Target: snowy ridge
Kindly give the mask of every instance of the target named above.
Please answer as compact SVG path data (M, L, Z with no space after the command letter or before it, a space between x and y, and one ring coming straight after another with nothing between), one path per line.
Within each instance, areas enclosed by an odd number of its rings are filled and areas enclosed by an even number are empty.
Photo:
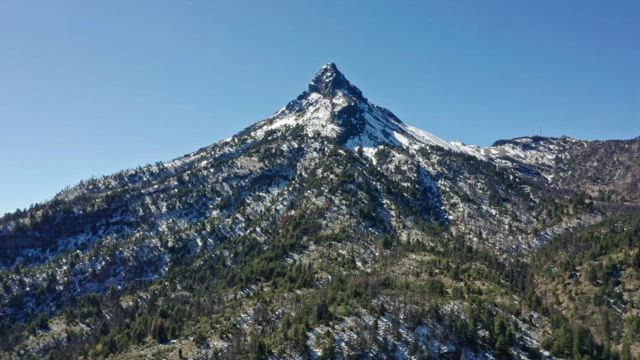
M538 173L548 180L553 178L552 171L559 157L563 157L570 145L571 146L581 142L576 139L564 136L559 138L552 138L537 136L528 136L505 140L501 140L497 141L489 147L484 148L473 145L469 145L459 142L451 142L455 145L478 157L484 158L502 166L513 167L521 167L525 166Z

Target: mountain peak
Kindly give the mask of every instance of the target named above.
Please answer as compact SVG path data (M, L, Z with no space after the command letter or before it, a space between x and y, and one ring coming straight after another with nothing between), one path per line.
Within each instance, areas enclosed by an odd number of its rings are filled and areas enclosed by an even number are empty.
M433 145L454 151L465 151L462 147L453 145L429 133L405 124L390 111L369 102L358 88L349 82L334 63L328 63L318 71L308 85L309 89L300 95L271 117L258 124L253 134L256 138L260 138L269 131L277 129L286 129L292 126L301 125L305 133L315 139L317 135L334 138L351 149L363 149L370 155L374 154L376 148L383 144L416 149L425 145Z
M321 94L325 97L330 98L334 96L336 91L340 91L345 92L361 100L365 100L360 90L349 82L343 74L338 69L335 63L328 63L321 68L315 75L308 85L309 92Z

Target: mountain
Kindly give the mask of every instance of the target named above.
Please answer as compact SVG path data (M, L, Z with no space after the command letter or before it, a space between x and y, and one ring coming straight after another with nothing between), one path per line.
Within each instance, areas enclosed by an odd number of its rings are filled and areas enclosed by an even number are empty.
M599 358L639 354L640 327L639 268L640 141L585 141L568 138L525 137L497 141L487 149L444 140L404 123L388 110L373 104L331 63L317 71L306 91L273 115L220 142L169 162L149 165L82 182L55 195L52 200L0 218L0 336L4 358L98 358L320 358L519 357L526 358L584 356ZM604 320L613 336L599 336Z

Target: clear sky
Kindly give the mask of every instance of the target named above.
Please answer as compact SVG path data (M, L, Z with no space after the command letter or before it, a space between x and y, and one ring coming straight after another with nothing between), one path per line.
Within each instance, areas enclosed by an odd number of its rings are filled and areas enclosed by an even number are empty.
M303 91L318 67L332 61L370 100L395 112L402 120L444 138L485 146L497 139L538 133L550 136L568 135L584 139L628 138L640 135L640 1L403 1L131 1L16 1L0 1L0 213L47 199L67 185L73 185L79 180L161 160L168 160L220 140L273 113Z

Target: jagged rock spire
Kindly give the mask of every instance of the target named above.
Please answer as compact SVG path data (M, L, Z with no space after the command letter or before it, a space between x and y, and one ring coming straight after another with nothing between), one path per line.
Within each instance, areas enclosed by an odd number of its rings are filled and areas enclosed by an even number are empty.
M326 97L333 97L336 91L341 90L346 92L352 96L362 100L365 100L360 90L349 82L345 77L338 69L334 63L328 63L319 70L309 84L309 92L318 93Z

